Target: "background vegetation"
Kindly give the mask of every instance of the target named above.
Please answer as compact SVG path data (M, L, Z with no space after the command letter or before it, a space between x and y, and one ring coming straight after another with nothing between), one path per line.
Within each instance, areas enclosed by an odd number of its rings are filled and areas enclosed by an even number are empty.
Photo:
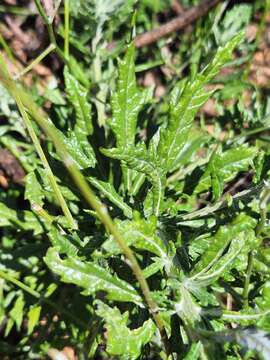
M5 0L0 4L0 233L0 359L52 359L57 360L92 359L270 359L269 206L270 189L269 108L269 69L270 1L252 1L182 0L73 0L57 1Z

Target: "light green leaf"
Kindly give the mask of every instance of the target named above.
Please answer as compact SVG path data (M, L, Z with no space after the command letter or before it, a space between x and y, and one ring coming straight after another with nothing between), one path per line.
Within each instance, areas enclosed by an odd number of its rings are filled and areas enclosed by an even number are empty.
M249 22L252 15L252 8L251 4L241 4L233 6L233 8L225 12L225 16L220 25L220 29L215 29L217 39L218 39L219 43L223 44L229 40L238 32L245 29Z
M37 235L43 232L44 230L38 218L35 214L30 211L16 211L7 207L4 203L0 203L0 227L3 227L10 226L14 227L14 224L18 229L22 229L26 231L29 230L33 231L34 235Z
M64 72L65 86L68 98L68 99L73 106L75 110L76 116L76 123L74 129L77 135L81 135L85 137L92 134L93 130L91 115L91 106L87 99L87 91L77 80L74 76L70 74L67 67L65 67Z
M137 218L133 221L125 220L127 221L117 221L117 226L119 230L122 234L127 245L136 247L138 249L146 250L162 258L167 259L167 249L166 245L163 241L157 234L156 223L156 219L153 217L146 220ZM103 245L104 249L110 254L113 255L121 253L121 251L114 239L111 236Z
M70 131L67 137L62 132L58 131L58 135L62 137L62 139L66 146L69 153L73 159L74 161L80 169L84 169L90 167L94 167L96 163L96 160L94 152L88 140L83 140L77 137L77 135L74 131Z
M215 235L215 236L203 240L205 244L204 245L204 252L201 257L199 262L195 266L192 273L193 275L198 274L202 271L204 272L211 268L212 265L220 258L224 251L232 240L238 235L246 230L252 230L256 224L253 219L248 216L244 214L240 214L230 225L221 226Z
M246 330L236 332L236 340L240 345L246 349L250 349L255 350L260 354L263 355L264 359L269 359L270 357L270 344L269 333L266 332L258 329L244 329Z
M198 250L201 246L203 254L195 266L191 276L184 281L186 287L200 299L200 289L214 282L222 275L230 271L233 267L237 266L237 262L239 257L247 256L248 252L257 247L256 237L253 229L256 225L256 221L245 214L241 214L236 218L232 224L223 226L219 229L215 236L205 239L200 240L195 246Z
M154 157L153 145L150 148L148 152L144 143L139 143L136 147L128 149L112 148L114 149L101 149L102 153L107 156L112 158L121 160L125 166L138 172L145 174L146 176L153 186L151 194L152 198L153 206L152 206L154 214L157 216L158 214L163 200L165 184L165 178L163 172L161 168Z
M132 218L132 209L126 204L122 198L116 191L112 184L105 182L99 180L92 177L90 178L89 179L90 183L99 190L106 197L114 204L123 211L123 212L128 218Z
M98 300L96 302L98 308L96 313L105 320L105 326L107 330L107 345L106 350L110 355L117 356L121 356L121 359L126 360L135 360L141 355L141 348L149 342L155 333L156 327L152 320L150 319L144 322L142 326L131 331L127 326L128 320L128 312L121 314L118 308L112 308Z
M214 58L210 64L204 68L202 72L198 74L194 80L187 81L185 84L181 83L181 85L174 90L171 101L171 117L167 128L162 129L160 142L158 148L158 152L159 158L163 165L164 171L168 171L175 166L175 163L187 140L189 132L196 114L201 107L207 100L211 96L212 92L206 92L204 86L216 76L224 64L230 60L234 49L240 42L244 35L241 33L237 35L224 46L219 48Z
M60 229L56 228L56 226L51 226L49 233L48 231L48 236L51 242L53 247L57 247L59 249L59 253L64 254L66 254L71 257L76 255L78 251L77 247L75 246L73 237L70 235L62 233L60 233Z
M35 305L30 308L27 315L28 317L28 329L27 334L30 335L31 335L36 325L38 324L40 316L41 310L41 306L37 305Z
M167 259L161 258L154 257L154 258L150 259L154 261L154 262L150 264L150 265L143 269L143 274L146 279L151 276L160 271L166 266L166 263L170 263L165 260Z
M107 298L111 300L120 301L129 301L137 304L142 305L142 300L140 296L137 292L131 285L120 279L115 275L111 274L106 270L93 263L87 262L82 262L81 260L74 258L68 258L64 260L61 259L56 248L49 248L44 260L47 265L52 271L60 276L62 281L68 283L72 283L83 288L84 290L83 294L88 295L93 294L99 291L103 291L107 293Z
M16 325L17 331L20 331L21 323L22 325L23 315L23 311L25 303L24 299L22 295L20 295L17 299L14 305L9 314L11 319L13 320Z
M133 44L129 45L125 56L123 60L119 62L119 76L117 90L112 97L112 107L113 115L110 124L116 138L117 147L128 150L134 146L138 115L144 103L145 95L144 91L139 91L136 85L134 54L135 50ZM131 179L132 175L130 169L124 169L123 171L125 184L127 189L131 190Z
M33 171L29 173L28 173L25 178L25 199L29 200L31 206L35 205L39 205L41 208L43 205L43 200L45 196L43 189L38 180L34 171Z
M245 328L247 329L233 331L233 330L225 332L217 332L212 338L218 342L224 343L231 342L236 342L242 346L246 350L254 350L262 356L266 360L270 358L270 343L269 334L262 330L254 328Z
M221 194L222 194L225 183L232 180L239 172L248 170L248 169L252 164L252 162L258 151L256 147L247 147L242 146L230 149L222 153L215 153L212 157L203 176L202 176L198 185L195 189L195 193L199 193L208 190L211 185L215 194L214 198L216 201Z
M199 342L195 344L195 343L192 344L190 350L189 350L187 355L184 358L184 360L195 360L199 359L201 351L202 351L202 346L201 342Z
M134 44L129 45L125 56L123 60L119 62L119 75L117 91L112 98L112 104L113 116L110 125L117 139L117 147L121 147L126 148L133 147L135 138L138 114L144 102L144 92L137 89L136 83L134 59Z
M197 273L186 281L186 286L192 291L196 294L196 288L209 285L218 279L222 275L233 267L234 261L240 253L247 252L251 250L251 246L250 245L255 243L255 234L253 230L247 229L237 234L237 232L231 240L229 249L227 251L223 256L221 252L219 252L219 259L217 255L214 260L198 273Z

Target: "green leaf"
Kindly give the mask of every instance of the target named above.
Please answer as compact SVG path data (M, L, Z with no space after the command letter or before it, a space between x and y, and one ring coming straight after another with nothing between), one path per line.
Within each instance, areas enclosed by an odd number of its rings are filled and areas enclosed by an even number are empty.
M254 328L245 328L247 329L224 332L216 333L213 337L216 341L224 343L229 342L236 342L242 346L246 350L254 350L262 356L266 360L270 358L270 342L269 335L267 332Z
M24 299L22 295L20 295L17 299L12 309L9 314L11 319L15 322L17 330L18 331L20 331L21 323L22 325L23 315L23 311L25 303Z
M252 228L255 226L253 219L244 214L238 216L234 222L230 225L224 226L220 228L214 237L208 240L208 247L193 270L193 274L186 282L187 288L195 290L197 287L206 286L213 282L226 271L230 270L233 266L234 261L241 252L241 255L250 251L256 242L255 234ZM224 251L230 245L225 254Z
M245 329L245 330L237 332L236 333L236 341L243 347L247 349L250 349L255 350L260 354L266 359L270 359L270 343L269 334L264 331L256 329Z
M77 135L81 135L84 137L93 133L93 129L91 115L91 106L87 99L87 91L77 80L74 76L70 74L67 67L65 67L64 72L65 86L68 98L68 99L73 106L75 110L76 116L76 123L74 129Z
M219 43L224 44L233 37L236 33L245 29L249 22L252 15L252 8L251 4L239 4L241 5L236 5L231 9L226 12L223 20L220 25L220 29L216 29L216 35Z
M203 176L202 176L198 185L195 189L195 193L199 193L208 190L211 185L213 189L214 195L214 199L217 200L223 192L224 184L227 182L232 180L239 172L248 170L248 169L252 164L252 162L258 151L256 147L247 147L241 146L239 147L230 149L222 153L216 152L212 157Z
M112 107L113 115L110 124L116 138L117 147L128 150L134 146L138 115L144 103L145 95L144 91L139 91L136 85L134 57L135 48L133 44L129 45L125 56L123 60L119 62L119 76L117 90L112 97ZM132 175L130 169L123 169L125 186L129 191L131 188L131 179Z
M80 141L83 139L78 138L76 133L74 131L70 131L66 137L62 132L61 133L58 129L58 134L62 139L62 140L65 144L69 153L74 161L80 169L85 169L89 167L94 167L96 163L96 160L94 152L88 140L86 140Z
M135 148L127 149L121 148L105 149L101 149L102 153L107 156L116 159L121 160L125 166L138 172L145 174L146 176L153 186L151 194L152 198L153 206L152 206L154 214L157 216L158 214L163 200L165 184L165 178L163 172L161 168L154 157L155 155L153 148L151 145L148 152L144 143L138 143Z
M88 295L93 294L99 291L103 291L107 293L107 298L111 300L120 301L129 301L137 304L142 305L142 300L140 296L137 292L131 285L120 279L116 275L112 275L106 270L93 263L87 262L82 262L81 260L74 258L68 258L64 260L61 259L56 248L49 248L44 260L47 265L52 271L60 276L62 281L68 283L72 283L83 288L84 290L83 294Z
M36 325L38 324L40 316L41 310L41 306L37 305L35 305L30 308L27 315L28 317L28 328L27 335L31 335Z
M15 226L20 229L22 229L26 231L28 230L32 230L35 236L43 232L44 230L37 216L33 213L29 211L16 211L7 207L4 203L0 203L0 227L4 227L8 226L12 227Z
M239 44L243 37L242 33L237 35L224 46L219 48L214 58L210 64L204 68L202 72L198 74L194 80L187 81L186 83L176 87L172 95L171 104L171 117L168 126L161 131L161 137L158 149L159 158L163 165L164 171L169 171L174 167L178 157L178 155L182 150L187 140L190 129L193 123L194 118L201 106L206 102L213 92L206 92L204 86L216 76L225 63L231 59L232 53L235 47Z
M57 226L51 226L49 233L48 231L48 236L51 242L53 247L57 247L59 249L59 253L64 254L66 254L71 257L76 255L78 251L77 247L75 246L73 237L70 235L62 233L59 232L61 231L55 227Z
M184 360L195 360L199 359L201 353L202 347L201 341L197 343L196 344L194 343L192 344L190 350L189 350L187 355L184 358Z
M127 245L132 246L138 249L146 250L164 259L168 259L167 249L166 245L162 239L157 235L157 225L155 217L150 217L147 221L138 217L132 221L117 221L116 223L119 230L122 234ZM111 255L119 254L121 252L120 249L115 241L112 236L103 244L104 249Z
M246 230L253 229L256 224L252 218L244 214L240 214L230 225L221 226L215 235L215 236L208 238L204 245L204 252L201 257L199 261L195 266L192 272L193 275L200 273L202 271L206 271L220 258L224 251L232 240L240 233ZM196 243L195 246L199 246Z
M25 178L25 199L30 201L31 206L36 205L43 207L43 200L45 196L43 189L38 180L34 171L33 171L29 173L28 173Z
M145 321L141 327L131 330L127 326L128 320L128 312L121 314L118 308L112 308L102 302L97 300L96 303L98 307L96 314L105 319L105 325L107 332L107 342L106 351L113 356L121 356L121 359L126 360L135 360L141 355L141 348L149 342L155 333L156 327L151 319Z
M122 198L116 191L112 184L105 182L99 180L92 177L88 178L91 184L99 190L106 197L114 204L119 208L122 210L126 217L131 218L132 218L132 209L126 204Z
M129 148L133 147L135 138L138 114L144 102L144 92L137 89L135 73L134 56L135 49L133 44L129 45L125 56L123 60L119 62L119 75L117 91L112 98L112 104L113 116L110 125L114 133L117 140L117 147Z

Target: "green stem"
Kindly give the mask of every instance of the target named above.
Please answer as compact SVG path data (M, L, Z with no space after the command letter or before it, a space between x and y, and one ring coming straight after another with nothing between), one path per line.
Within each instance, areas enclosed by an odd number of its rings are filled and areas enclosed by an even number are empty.
M231 140L228 141L228 143L229 145L236 142L242 138L251 136L259 133L262 132L269 130L270 126L270 124L264 126L254 129L252 129L241 134L235 137ZM263 120L265 121L269 116L268 114Z
M17 79L18 79L24 75L28 72L33 69L33 67L39 63L50 53L54 50L56 49L56 48L55 44L50 44L39 56L24 69L21 72L14 76L15 81Z
M65 56L62 51L57 44L53 28L53 24L50 20L45 11L40 1L41 0L34 0L34 1L39 13L43 20L45 24L46 25L50 40L53 45L55 45L55 49L60 58L66 63L67 62Z
M248 308L249 306L249 290L250 280L253 268L253 263L254 255L252 250L248 255L248 263L246 273L245 284L244 282L243 297L244 302L243 304L244 308Z
M32 289L28 286L26 285L22 282L11 275L7 273L2 270L0 270L0 278L12 283L35 298L40 300L52 307L56 309L58 312L63 314L82 327L88 330L88 326L83 322L62 307L57 305L57 304L44 297L38 292Z
M12 52L9 46L5 40L1 33L0 34L0 43L5 51L8 57L13 64L15 64L15 62L16 62Z
M17 15L26 16L37 15L37 12L29 9L28 10L25 6L24 8L12 5L13 6L0 5L0 13L8 14L8 13Z
M162 318L161 317L157 305L152 297L149 287L137 260L132 251L125 241L118 229L115 225L108 212L106 207L97 199L77 166L69 154L65 144L59 136L53 124L47 120L41 109L39 109L24 89L20 89L17 85L11 78L4 66L0 66L0 80L17 102L19 100L46 134L53 142L58 154L67 168L74 181L89 205L92 208L96 211L101 221L113 236L115 240L125 256L128 264L133 272L141 288L145 301L152 316L159 330L167 355L170 355L169 343Z
M65 0L64 5L64 16L65 20L64 33L64 53L67 60L69 57L69 27L70 15L69 0Z
M66 202L62 194L52 171L45 155L34 130L30 120L25 110L20 98L18 94L14 93L14 97L18 106L19 110L20 111L26 127L32 140L36 150L40 158L45 170L53 190L58 202L61 207L63 212L66 217L70 227L73 229L77 229L77 225L71 214Z
M257 236L261 235L264 230L267 217L267 205L270 198L270 184L265 182L265 186L262 191L260 197L260 220L256 229L256 232Z

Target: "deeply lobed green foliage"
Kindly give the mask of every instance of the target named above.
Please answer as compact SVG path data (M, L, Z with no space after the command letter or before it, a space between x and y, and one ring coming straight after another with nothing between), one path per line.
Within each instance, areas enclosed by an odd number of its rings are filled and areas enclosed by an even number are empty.
M102 54L104 42L113 30L106 28L108 20L114 27L118 15L127 16L135 1L90 1L84 2L70 1L72 15L81 21L82 34L71 32L70 43L78 50L84 51L85 31L92 20L92 47L96 51L91 63L93 70L85 75L83 66L69 54L63 71L64 91L49 88L38 101L51 100L50 120L34 103L33 96L11 78L2 59L0 70L4 106L0 107L9 121L0 127L2 145L6 145L19 160L27 173L23 188L15 187L1 193L0 224L2 228L0 282L0 316L3 338L0 343L0 354L19 359L40 357L68 345L74 347L79 359L95 358L146 359L170 358L175 359L232 359L268 357L270 344L268 337L270 322L269 251L268 244L269 154L268 143L250 138L254 132L267 128L267 119L253 109L254 118L249 130L236 133L235 129L222 140L207 133L201 117L201 128L196 120L200 115L199 110L209 98L221 96L206 88L233 58L233 52L243 48L245 20L231 30L231 21L239 12L239 8L229 11L215 34L221 44L210 61L201 70L191 66L191 76L171 84L170 95L157 104L150 89L140 89L136 79L135 48L131 41L118 65L118 81L108 80L114 72L113 55L109 60ZM230 183L248 171L252 178L250 188L234 196L227 191ZM152 2L143 1L137 17L141 17ZM113 88L110 105L106 103L110 81ZM241 107L233 108L228 116L228 123ZM20 339L13 345L10 340L16 330ZM232 80L221 91L233 91ZM99 200L92 196L88 186L93 188ZM251 15L251 7L245 10L246 18ZM150 291L142 286L146 280ZM244 108L241 115L249 118ZM157 10L164 4L157 1Z

